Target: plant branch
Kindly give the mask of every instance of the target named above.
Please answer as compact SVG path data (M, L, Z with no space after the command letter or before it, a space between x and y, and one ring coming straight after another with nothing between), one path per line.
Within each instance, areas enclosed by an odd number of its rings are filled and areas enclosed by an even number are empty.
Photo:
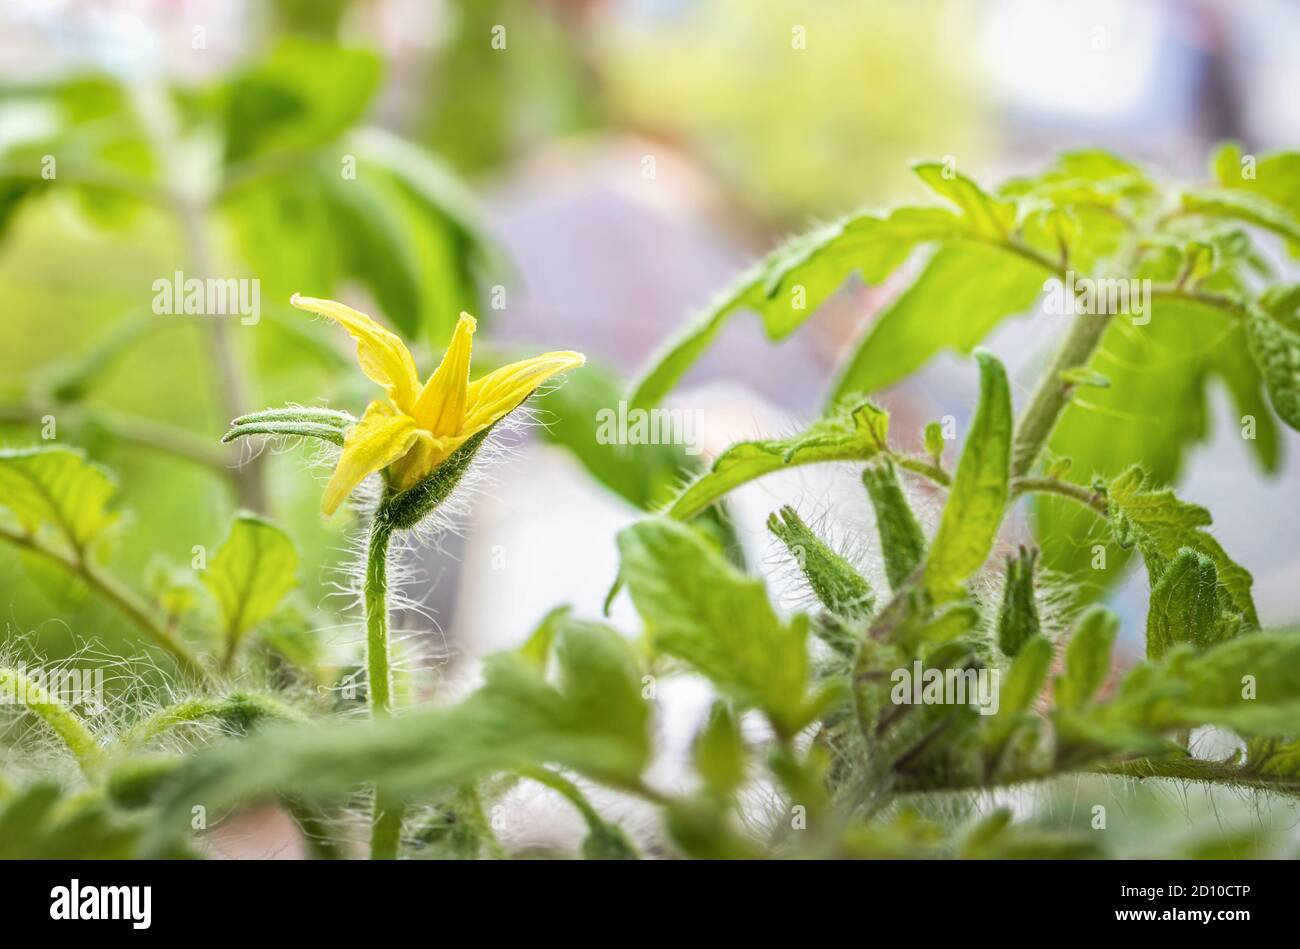
M81 720L55 696L51 696L45 689L18 670L0 666L0 692L11 692L17 704L22 704L43 720L56 733L76 759L86 777L93 777L103 762L103 751L94 736Z
M1049 477L1024 476L1013 479L1010 490L1013 499L1025 493L1053 493L1071 499L1093 510L1103 517L1109 516L1109 508L1104 494L1076 484Z
M1140 780L1151 778L1194 781L1247 787L1300 797L1300 777L1262 774L1248 771L1220 762L1203 760L1190 757L1176 757L1167 759L1146 758L1099 765L1089 769L1092 773L1110 776L1132 777Z
M393 529L382 503L372 522L369 538L364 589L366 629L367 699L371 718L390 716L392 709L392 678L388 621L388 584L387 569L388 549ZM372 815L371 859L396 859L399 855L404 808L400 802L385 794L381 786L375 785Z
M947 487L951 485L951 476L937 465L916 457L893 453L889 453L890 459L899 467L922 476L941 486Z
M81 580L97 595L111 604L145 635L147 639L167 653L184 673L207 685L213 685L214 681L211 674L178 638L173 636L132 591L111 576L100 571L87 560L71 556L47 546L34 537L5 525L0 525L0 539L41 557Z
M114 438L144 448L160 452L210 469L230 480L235 480L234 465L237 459L233 453L213 446L210 439L198 437L184 429L148 418L99 410L86 418L102 428ZM29 402L0 405L0 422L40 424L46 415L79 411L74 408Z

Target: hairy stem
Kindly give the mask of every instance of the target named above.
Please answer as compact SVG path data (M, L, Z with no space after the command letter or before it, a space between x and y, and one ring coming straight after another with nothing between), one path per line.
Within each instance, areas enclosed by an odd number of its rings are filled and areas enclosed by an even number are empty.
M1061 414L1069 402L1075 386L1063 377L1070 370L1085 366L1094 354L1114 314L1080 314L1075 317L1064 342L1037 385L1029 405L1018 423L1012 451L1011 474L1015 477L1027 476L1050 436Z
M936 484L946 487L951 485L951 478L949 474L937 465L915 457L890 452L889 456L894 463L901 468L925 477Z
M112 605L154 644L166 652L186 675L206 685L215 684L211 674L178 638L172 635L164 625L134 593L110 575L103 573L88 560L76 558L46 546L35 538L10 527L0 525L0 539L41 557L81 580L98 596Z
M1011 483L1011 494L1012 498L1031 492L1056 494L1074 500L1080 504L1090 508L1103 517L1108 516L1109 510L1105 496L1098 492L1076 484L1053 478L1025 476L1013 479Z
M253 693L236 693L224 697L191 699L174 704L138 721L120 737L119 744L128 748L148 741L176 727L209 719L222 720L242 728L260 720L306 721L304 717L295 709L270 696Z
M369 539L364 590L366 629L367 695L371 717L388 716L392 710L392 676L388 622L388 585L387 570L388 550L393 528L382 505L372 522ZM399 854L404 809L400 803L386 795L382 786L375 786L372 819L371 859L396 859Z
M12 694L14 702L25 706L42 719L56 733L76 759L86 777L93 777L103 760L103 751L94 736L78 717L55 697L20 671L6 667L0 667L0 694Z

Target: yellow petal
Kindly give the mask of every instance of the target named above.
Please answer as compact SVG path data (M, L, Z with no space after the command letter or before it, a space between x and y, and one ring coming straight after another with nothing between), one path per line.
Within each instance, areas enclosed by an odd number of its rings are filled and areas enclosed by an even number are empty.
M359 422L347 431L340 459L326 488L322 504L322 512L327 516L332 515L342 502L367 476L384 468L406 455L418 438L414 421L408 416L397 413L381 402L372 402Z
M462 313L455 328L451 342L440 364L419 394L413 413L420 427L437 436L448 436L456 434L460 430L466 408L469 370L472 350L472 337L476 327L475 318L466 313Z
M392 464L390 471L394 485L399 490L404 490L413 486L430 474L463 444L467 440L467 436L460 435L444 437L436 437L423 430L417 430L417 439L405 456Z
M367 377L384 387L397 408L408 415L412 413L419 389L419 381L414 361L409 351L401 339L366 315L341 303L293 294L290 301L294 307L327 317L345 328L356 339L358 363Z
M569 351L560 351L545 354L501 367L477 380L468 387L468 406L462 432L471 435L489 426L519 406L543 383L554 375L583 365L586 359L582 354Z

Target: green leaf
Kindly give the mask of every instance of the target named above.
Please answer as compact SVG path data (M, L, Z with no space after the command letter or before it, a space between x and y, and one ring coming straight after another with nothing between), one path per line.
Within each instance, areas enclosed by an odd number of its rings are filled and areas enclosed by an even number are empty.
M1232 321L1219 308L1155 298L1150 307L1151 323L1138 327L1124 320L1112 320L1092 365L1112 382L1109 388L1076 391L1050 438L1048 457L1071 457L1073 471L1112 477L1139 463L1157 483L1172 483L1178 476L1191 447L1208 438L1210 416L1208 394L1217 383L1225 385L1237 420L1248 416L1255 421L1254 439L1241 442L1266 470L1275 470L1281 458L1279 427L1264 391L1264 383L1248 349L1244 321ZM1082 589L1098 593L1121 577L1126 561L1124 553L1113 545L1107 525L1091 511L1064 499L1044 494L1033 498L1034 534L1043 553L1043 567L1079 579ZM1108 547L1104 565L1097 562L1094 544Z
M667 512L670 516L683 521L688 520L740 485L783 468L810 463L833 461L858 461L870 459L887 449L889 415L869 401L847 401L837 410L814 423L803 433L786 439L743 442L733 445L717 458L711 468L692 483L678 496Z
M374 52L299 37L282 40L266 55L210 94L224 104L225 160L228 165L273 153L300 152L332 143L362 116L379 86L382 62Z
M925 567L924 587L938 599L950 598L958 592L962 583L984 564L992 548L1004 515L1008 497L1010 452L1013 424L1010 391L1004 367L989 353L982 351L976 354L980 369L980 399Z
M634 860L639 858L635 848L621 829L614 825L602 821L591 825L582 845L582 852L585 859L594 860Z
M876 515L876 524L891 590L897 592L922 561L926 550L925 538L897 478L893 464L887 459L864 469L863 478Z
M833 615L850 621L869 617L874 608L875 598L869 584L852 566L849 562L826 546L804 523L792 507L786 506L770 516L767 522L768 529L784 544L802 572L820 603Z
M1243 191L1188 191L1182 195L1183 209L1191 213L1230 218L1268 230L1285 238L1293 249L1300 249L1300 221L1285 209L1271 201L1258 195Z
M320 198L329 208L335 223L334 239L338 245L343 272L354 276L372 291L379 308L404 337L412 338L420 335L425 301L421 297L426 262L419 255L412 230L416 225L398 187L386 173L359 162L355 178L343 178L335 171L323 168L318 176Z
M762 583L735 570L686 527L666 518L642 521L618 534L622 573L635 604L658 650L685 660L743 707L757 707L766 713L780 733L794 734L805 722L808 705L806 697L808 670L806 649L807 617L797 616L787 624L774 613Z
M546 424L538 429L542 437L565 447L574 455L592 477L640 510L654 510L670 501L682 482L683 474L700 467L696 457L688 454L685 446L673 444L614 445L598 436L603 413L617 413L625 397L621 382L613 373L589 360L582 372L572 374L565 383L535 398L535 404L545 412Z
M393 291L412 297L414 304L407 319L438 347L448 343L461 310L482 311L479 289L490 274L499 274L503 267L500 254L489 239L481 211L470 192L437 156L382 129L366 128L349 135L348 144L359 155L358 178L371 177L381 187L380 196L392 207L390 239L404 241L405 247L397 250L408 263ZM357 275L364 281L381 272L385 262L378 257L380 246L367 248L363 231L349 234ZM403 319L394 308L384 308L394 320Z
M1270 204L1278 210L1262 212L1267 216L1284 215L1287 222L1279 233L1289 234L1296 221L1300 221L1300 152L1281 152L1259 158L1252 156L1246 161L1239 143L1230 142L1222 144L1212 157L1212 171L1217 182L1221 187L1245 194ZM1293 237L1288 245L1293 255L1300 253L1300 246ZM1261 221L1260 226L1275 228Z
M648 408L659 403L712 344L731 314L743 308L760 314L767 336L776 342L792 334L855 271L868 284L880 284L921 242L959 238L966 230L957 216L940 208L900 208L887 215L862 214L827 225L793 239L744 272L674 339L642 375L628 401L634 406Z
M938 465L945 449L945 442L941 423L937 421L931 421L925 427L923 436L926 453Z
M1027 549L1022 546L1018 556L1008 556L1004 583L1003 598L999 615L998 638L999 647L1005 656L1012 657L1017 655L1026 641L1039 634L1041 630L1035 594L1034 574L1038 553L1036 549Z
M567 621L571 609L568 605L555 608L546 614L530 636L518 650L518 656L534 664L543 674L549 664L553 644L563 624Z
M1213 725L1227 726L1248 735L1291 735L1300 731L1300 635L1258 632L1236 637L1193 656L1182 650L1170 654L1170 661L1157 673L1147 691L1148 713L1155 727L1191 727Z
M0 859L45 860L128 859L142 856L140 841L149 825L147 820L123 816L110 807L102 796L62 794L56 783L40 782L22 789L0 804ZM188 856L182 848L172 846L156 856L175 858Z
M973 234L990 239L1007 239L1016 223L1018 212L1015 202L1000 199L985 191L971 178L940 162L927 161L914 164L912 169L925 184L942 197L950 201L961 209L963 221Z
M553 764L614 785L636 781L648 761L650 707L641 695L641 673L629 646L615 631L596 623L565 620L556 640L557 684L551 685L533 662L512 653L497 654L485 661L483 687L455 706L414 709L400 716L369 721L264 727L242 741L224 744L188 757L166 789L155 825L155 844L163 844L189 832L192 801L201 798L212 814L245 800L288 794L315 801L336 799L367 783L380 782L393 797L411 799L462 786L483 774Z
M1004 741L1020 723L1044 685L1053 654L1052 643L1044 637L1036 635L1026 640L1013 661L999 692L999 705L997 713L990 718L986 738L993 743Z
M1003 318L1026 311L1034 304L1051 274L1039 265L997 247L974 243L964 243L940 248L908 288L876 320L833 387L833 400L851 392L871 393L887 387L909 376L946 348L969 355Z
M1247 741L1246 766L1251 773L1284 777L1300 777L1300 740L1286 741L1275 738L1254 738Z
M106 468L88 461L81 451L60 447L35 447L0 450L0 505L13 513L26 531L34 532L45 525L58 531L76 551L83 552L116 517L106 506L117 487L116 479Z
M252 513L240 512L236 516L228 536L212 558L202 580L218 604L228 656L232 655L245 634L252 628L273 614L286 594L298 585L299 556L293 542L285 532L270 522Z
M1104 681L1110 667L1112 650L1119 627L1118 618L1108 610L1094 606L1086 612L1076 624L1067 648L1064 673L1057 681L1055 691L1055 703L1060 709L1075 710L1082 708L1093 698Z
M746 752L737 720L728 703L719 700L712 706L707 722L696 737L692 752L695 769L712 791L721 795L730 794L743 784L746 776Z
M973 859L986 860L999 859L1028 860L1095 859L1106 855L1100 843L1089 832L1011 825L1011 810L1004 808L994 812L969 831L962 843L958 855L959 859Z
M1147 620L1146 641L1148 658L1159 659L1174 645L1186 643L1202 648L1235 634L1237 624L1226 624L1220 611L1218 578L1214 563L1210 558L1189 548L1183 548L1171 561L1158 582L1151 589Z
M0 240L5 237L10 225L15 219L21 206L44 189L34 182L21 178L0 177Z
M1172 562L1186 548L1208 557L1218 573L1220 610L1239 613L1247 627L1258 627L1259 623L1251 594L1253 579L1250 573L1231 559L1215 539L1201 528L1210 526L1211 516L1203 507L1181 501L1169 490L1153 490L1148 487L1143 471L1136 466L1110 483L1108 490L1111 525L1115 538L1122 547L1137 546L1143 555L1153 590L1157 586Z
M1270 288L1260 295L1248 317L1247 326L1250 351L1263 377L1272 404L1278 415L1293 429L1300 430L1300 283Z
M980 623L981 613L973 603L959 602L951 605L919 625L905 624L900 631L900 639L907 645L913 648L925 646L931 649L950 643L974 631Z

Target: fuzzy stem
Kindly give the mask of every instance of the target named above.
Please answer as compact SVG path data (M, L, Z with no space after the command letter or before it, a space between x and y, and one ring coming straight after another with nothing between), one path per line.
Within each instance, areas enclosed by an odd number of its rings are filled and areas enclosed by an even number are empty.
M389 651L387 558L392 526L381 510L372 523L369 537L364 590L367 643L368 705L372 717L384 716L392 711L392 680Z
M382 505L372 524L369 539L364 590L367 641L367 690L369 711L372 718L387 716L392 712L392 677L388 623L388 587L387 568L388 550L393 528ZM396 859L399 854L404 808L385 794L382 787L375 786L372 821L371 859Z
M1072 395L1075 386L1063 377L1068 371L1086 365L1094 354L1114 314L1085 314L1076 315L1063 345L1038 383L1030 404L1019 422L1013 447L1011 473L1016 478L1029 473Z
M238 727L252 724L260 719L302 722L306 718L295 709L270 696L253 693L237 693L218 698L202 698L180 701L138 721L120 737L119 743L122 747L129 748L146 742L174 728L211 719L223 720Z
M1102 517L1108 517L1109 511L1105 496L1097 491L1092 490L1083 486L1053 478L1020 477L1013 480L1011 484L1011 494L1014 499L1025 493L1051 493L1071 499L1082 505L1087 506Z
M94 736L78 717L44 689L18 670L0 666L0 691L12 691L16 702L24 705L43 720L62 740L76 759L86 777L92 777L102 763L103 751Z

